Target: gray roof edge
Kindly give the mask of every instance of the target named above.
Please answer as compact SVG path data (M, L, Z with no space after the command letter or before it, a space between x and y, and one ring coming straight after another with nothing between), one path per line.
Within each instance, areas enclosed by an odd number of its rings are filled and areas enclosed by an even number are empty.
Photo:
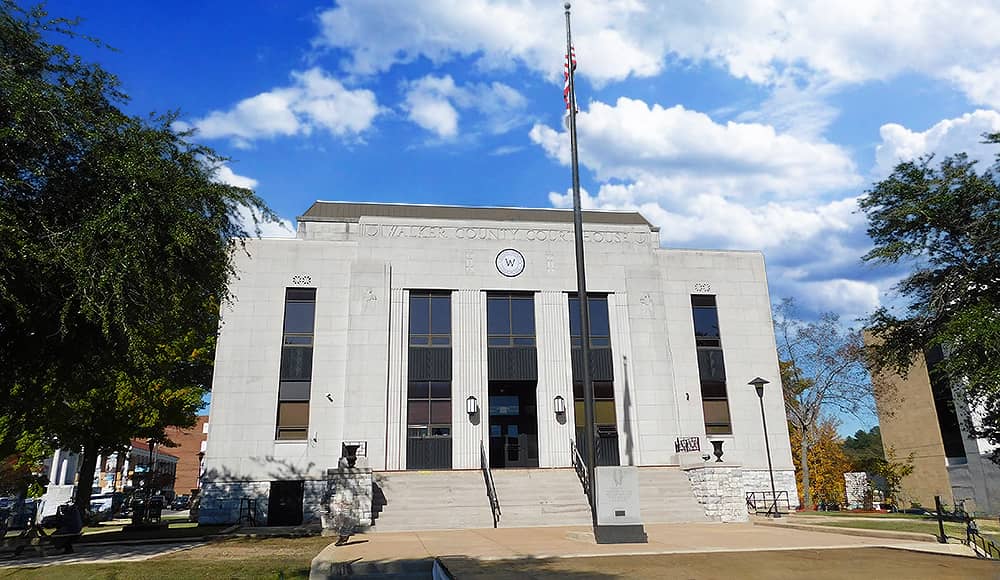
M453 215L440 217L439 219L456 219L456 213L467 213L460 218L482 221L506 221L512 218L511 214L523 214L524 221L535 221L572 222L572 219L566 219L567 214L571 214L571 210L555 208L537 208L490 206L464 206L460 205L333 201L317 200L301 215L295 218L299 221L328 222L357 222L362 217L411 217L417 219L433 219L432 210L439 208ZM584 214L584 221L621 225L645 225L655 232L660 229L653 224L639 211L630 210L585 209ZM338 215L322 210L327 206L332 206L347 210ZM546 219L538 214L548 214L562 218L555 220ZM413 209L412 215L405 215L408 207ZM366 212L363 208L372 208L371 213Z

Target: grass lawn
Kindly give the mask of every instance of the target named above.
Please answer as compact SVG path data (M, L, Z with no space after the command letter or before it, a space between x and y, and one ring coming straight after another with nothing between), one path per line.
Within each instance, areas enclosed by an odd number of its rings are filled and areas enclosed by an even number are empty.
M925 516L914 514L893 513L881 512L864 512L842 511L803 511L795 512L791 517L804 516L841 517L856 517L879 518L908 519L923 520Z
M311 559L331 542L331 538L309 537L305 538L238 539L215 542L208 545L144 561L103 564L78 564L31 568L0 569L0 578L74 580L94 579L137 580L163 579L168 580L216 580L249 578L258 579L308 579Z
M490 560L476 560L459 556L442 557L449 571L458 578L492 580L529 578L537 580L558 579L582 580L619 578L642 579L685 578L732 580L797 580L805 578L812 580L854 578L896 580L954 580L997 579L997 563L969 558L937 555L879 548L839 549L654 555L609 556L552 559Z

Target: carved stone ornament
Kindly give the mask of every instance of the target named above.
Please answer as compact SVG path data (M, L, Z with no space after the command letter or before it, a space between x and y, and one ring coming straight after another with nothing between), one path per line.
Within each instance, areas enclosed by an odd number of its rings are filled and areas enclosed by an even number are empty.
M291 278L292 285L301 286L310 285L312 282L312 277L307 274L294 274Z
M696 282L693 287L695 293L708 293L712 291L712 287L711 283L704 281Z

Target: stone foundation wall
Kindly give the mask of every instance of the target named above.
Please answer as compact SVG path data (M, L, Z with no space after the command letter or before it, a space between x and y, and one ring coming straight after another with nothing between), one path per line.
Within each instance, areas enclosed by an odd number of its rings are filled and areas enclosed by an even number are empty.
M724 465L715 466L710 464L683 468L689 478L694 496L704 509L707 517L712 520L726 522L743 522L748 521L744 488L743 470L740 466Z
M337 516L343 515L345 509L350 520L354 522L358 529L364 529L372 526L373 484L372 469L364 464L363 458L359 458L357 466L352 468L343 463L336 469L328 470L325 485L319 504L316 508L316 513L327 516L323 519L324 530L335 531Z
M267 521L268 501L270 486L270 481L251 481L249 482L205 482L202 486L199 514L199 524L236 524L239 518L241 499L247 497L256 499L256 519L257 525L265 525Z
M795 474L793 470L775 470L774 475L775 489L779 492L783 490L788 492L788 497L791 509L794 510L799 506L799 499ZM769 473L767 470L747 470L745 469L743 473L743 480L746 491L766 491L770 492L771 488Z

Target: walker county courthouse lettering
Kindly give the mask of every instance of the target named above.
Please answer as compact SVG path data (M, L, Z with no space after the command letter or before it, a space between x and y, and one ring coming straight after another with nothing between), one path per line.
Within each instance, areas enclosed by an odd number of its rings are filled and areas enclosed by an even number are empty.
M434 238L438 239L549 242L573 242L573 230L510 228L462 227L372 224L364 224L363 235L367 237L408 238ZM584 231L584 242L616 244L631 244L643 246L650 244L651 234L643 232L597 231Z
M572 211L560 210L317 202L299 218L296 239L248 239L245 252L237 252L232 302L224 307L217 350L200 516L202 522L232 522L254 510L257 523L292 525L318 518L331 489L347 480L341 458L357 451L362 478L361 523L380 529L402 529L407 526L484 527L494 525L481 469L492 469L503 513L500 525L570 524L590 522L585 494L573 468L584 433L580 312L576 291ZM659 230L636 212L585 211L584 216L597 464L637 466L643 522L746 519L745 492L770 490L758 398L748 381L760 375L773 383L764 401L778 489L796 497L762 254L750 251L668 250L660 247ZM441 514L406 511L441 503ZM702 458L722 445L722 461Z

